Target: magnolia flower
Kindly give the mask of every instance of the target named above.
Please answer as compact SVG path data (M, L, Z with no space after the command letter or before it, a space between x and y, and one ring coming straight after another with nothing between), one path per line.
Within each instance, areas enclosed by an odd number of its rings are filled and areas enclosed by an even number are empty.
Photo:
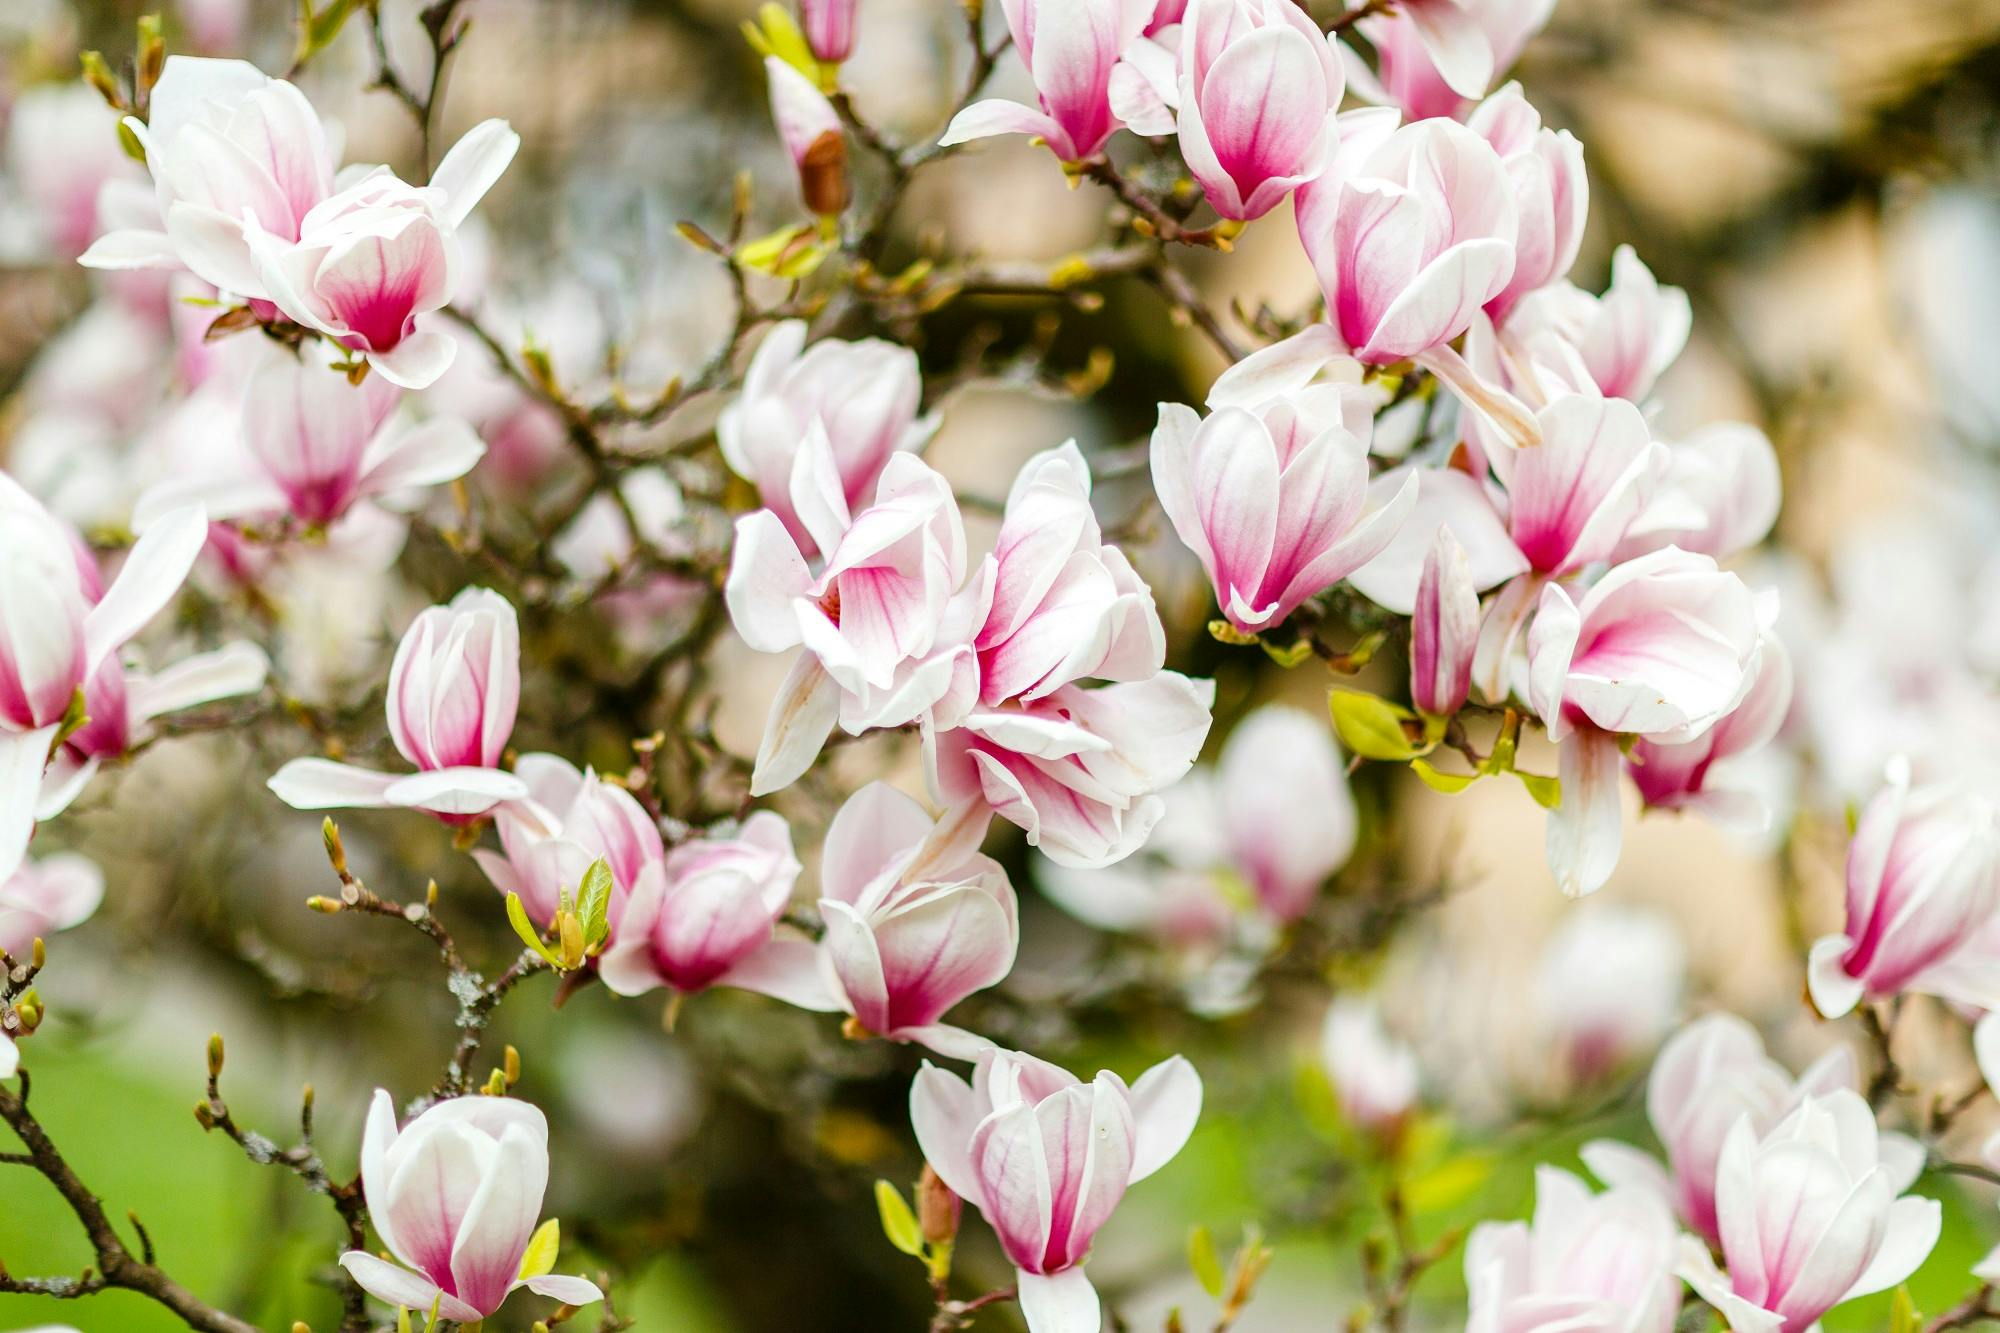
M1783 486L1776 452L1765 433L1746 423L1715 423L1668 447L1668 463L1653 504L1635 523L1614 558L1625 559L1670 544L1725 560L1755 546L1769 534L1778 516Z
M1354 849L1359 823L1342 755L1324 718L1282 705L1264 705L1239 721L1224 745L1214 773L1215 814L1228 867L1247 880L1262 910L1281 923L1298 920L1312 907L1327 877L1344 864Z
M1371 75L1357 60L1349 59L1356 92L1368 100L1399 106L1410 120L1457 115L1466 103L1484 97L1494 78L1515 62L1529 37L1546 24L1556 0L1405 0L1389 13L1363 17L1355 27L1376 49L1380 71Z
M802 942L779 940L772 949L786 951L795 974L789 986L764 988L804 1007L848 1013L858 1029L899 1042L915 1042L954 1057L973 1059L992 1043L938 1020L964 997L998 983L1012 969L1019 935L1015 894L1001 866L976 851L986 818L938 824L913 799L878 781L860 789L844 803L827 830L822 852L820 912L826 932L816 948Z
M972 703L978 681L970 638L993 598L990 576L954 595L966 573L964 528L949 482L913 455L896 454L884 471L872 504L849 519L826 433L816 421L809 425L803 469L811 481L793 491L806 504L799 517L826 558L817 576L777 515L763 509L740 518L724 596L737 632L750 647L763 653L802 649L773 707L751 780L754 795L787 786L810 766L837 721L852 735L874 727L896 727L936 712L948 726Z
M800 24L815 60L836 65L846 60L852 53L859 0L798 0Z
M847 208L851 195L847 166L847 144L840 117L823 92L796 68L777 56L768 56L765 63L773 121L798 175L802 200L810 212L823 217L835 217Z
M1647 1083L1647 1108L1650 1122L1668 1157L1668 1171L1644 1153L1621 1142L1600 1139L1582 1148L1584 1163L1606 1184L1644 1187L1666 1198L1684 1223L1712 1243L1720 1243L1716 1205L1716 1181L1725 1140L1738 1121L1747 1121L1755 1135L1763 1135L1806 1099L1854 1089L1856 1072L1853 1054L1846 1046L1834 1046L1795 1081L1786 1067L1767 1056L1756 1030L1735 1015L1715 1012L1689 1023L1663 1045ZM1889 1135L1882 1146L1891 1153L1916 1148L1912 1141Z
M703 838L676 847L661 861L642 870L614 924L610 945L599 958L600 977L614 993L634 996L664 985L686 995L719 984L773 992L786 999L785 989L765 978L789 971L790 958L771 950L774 924L785 909L800 871L786 822L773 812L759 811L745 820L733 838Z
M1652 1049L1678 1018L1686 972L1686 948L1672 922L1654 912L1594 903L1569 914L1547 942L1536 970L1533 998L1539 1034L1555 1054L1570 1085L1589 1084L1609 1076Z
M1067 1071L1028 1055L994 1049L980 1057L971 1083L926 1063L911 1086L911 1117L919 1144L929 1164L953 1192L979 1209L1017 1270L1017 1296L1031 1333L1096 1333L1101 1320L1098 1297L1080 1267L1098 1231L1129 1187L1157 1171L1179 1152L1199 1116L1202 1094L1199 1076L1179 1055L1153 1067L1130 1087L1108 1070L1086 1085Z
M1009 0L1003 7L1013 42L1037 89L1038 109L996 98L979 101L958 112L939 142L946 146L995 135L1019 133L1041 137L1065 163L1078 163L1096 154L1121 124L1110 105L1109 84L1120 53L1146 30L1153 17L1153 0L1109 0L1081 5L1071 0Z
M1440 528L1421 572L1411 630L1410 664L1412 701L1420 712L1433 717L1449 717L1465 704L1468 697L1480 623L1479 597L1466 551L1447 525Z
M195 654L150 674L125 665L115 656L106 660L85 686L85 724L67 737L61 750L53 757L43 788L41 816L46 819L67 806L94 774L100 762L124 757L152 732L152 722L163 715L204 704L256 693L262 689L270 667L265 651L253 643L238 641L211 652Z
M524 780L498 767L515 721L520 691L519 638L515 609L499 594L477 587L462 590L448 606L433 606L420 614L404 635L391 666L386 706L389 730L398 752L420 772L403 778L314 757L287 763L267 784L273 792L295 809L392 807L422 809L451 824L469 823L503 803L530 795Z
M917 417L922 387L917 357L910 348L876 339L853 341L822 339L807 347L807 323L796 320L778 323L760 344L745 373L742 394L721 413L716 432L726 462L740 476L757 487L762 506L776 515L805 557L821 553L790 496L814 484L806 443L810 425L817 424L825 435L841 495L849 513L866 508L893 453L918 450L938 428L937 416Z
M140 498L133 519L142 529L163 509L199 499L214 519L285 512L309 528L323 528L344 516L355 503L407 489L441 484L465 476L484 454L484 445L465 421L441 416L415 426L392 423L403 391L382 377L372 376L356 386L333 367L334 350L315 342L295 354L274 348L266 352L249 380L242 408L241 451L237 466L167 478Z
M1360 1128L1388 1138L1398 1133L1415 1106L1419 1089L1419 1070L1414 1050L1387 1032L1375 999L1340 996L1329 1007L1321 1034L1320 1057L1346 1120Z
M133 636L173 598L203 545L209 525L199 506L169 512L133 546L115 580L105 589L94 560L72 531L10 477L0 472L0 671L0 881L10 878L21 863L37 816L37 797L53 743L76 696Z
M424 187L412 187L380 167L314 205L299 221L295 235L272 231L250 220L245 233L263 291L286 317L333 340L397 385L414 389L429 387L450 367L457 345L448 334L419 326L419 318L443 307L457 294L463 265L458 229L506 168L519 148L519 137L504 121L488 120L473 128L449 150Z
M1871 1108L1857 1093L1843 1089L1820 1097L1807 1096L1774 1129L1760 1134L1747 1115L1737 1120L1723 1144L1716 1189L1720 1247L1728 1272L1719 1271L1706 1245L1690 1237L1683 1241L1680 1272L1697 1294L1716 1308L1737 1333L1805 1333L1834 1305L1896 1286L1917 1269L1935 1246L1941 1231L1941 1206L1934 1200L1904 1195L1921 1166L1921 1154L1884 1151Z
M1648 807L1697 811L1727 825L1758 831L1770 822L1770 811L1757 792L1727 782L1730 762L1760 751L1776 737L1786 718L1792 700L1793 674L1791 659L1780 638L1767 630L1760 644L1755 679L1741 704L1695 740L1668 744L1642 738L1634 742L1627 756L1626 771Z
M1486 304L1486 314L1499 323L1525 295L1565 278L1576 258L1588 212L1588 183L1581 144L1568 132L1544 128L1539 114L1522 94L1518 84L1509 84L1480 104L1468 120L1468 127L1487 141L1499 155L1512 185L1518 221L1513 276L1501 293Z
M1977 930L2000 906L2000 812L1988 794L1950 783L1911 788L1907 764L1899 762L1891 769L1886 787L1869 802L1855 830L1846 863L1846 927L1844 933L1823 937L1811 946L1807 983L1815 1007L1828 1018L1844 1015L1866 996L1887 997L1910 991L1986 1008L2000 1008L2000 961L1970 946L1979 942Z
M1029 703L1082 678L1141 681L1161 671L1166 639L1149 589L1117 547L1105 543L1090 502L1091 480L1088 466L1073 441L1029 458L1010 489L993 557L991 606L973 641L978 654L981 701L991 707L1013 697Z
M1293 0L1196 0L1187 7L1181 31L1177 123L1183 155L1212 206L1223 218L1241 221L1259 218L1324 168L1336 141L1335 116L1344 93L1344 77L1332 42Z
M135 169L106 122L102 97L85 82L35 84L19 90L8 110L5 154L10 180L30 207L40 239L65 261L84 253L107 219L100 216L100 191L109 181L131 182Z
M1465 1273L1469 1302L1467 1333L1512 1333L1517 1330L1587 1329L1607 1333L1670 1333L1680 1308L1680 1285L1675 1273L1677 1232L1670 1212L1658 1197L1640 1188L1613 1188L1595 1196L1576 1175L1543 1165L1536 1170L1536 1205L1531 1222L1484 1222L1474 1228L1466 1244Z
M1143 844L1164 810L1157 792L1183 777L1195 761L1210 726L1215 683L1163 671L1149 679L1086 690L1069 684L1038 700L970 711L955 729L925 728L925 753L934 796L947 807L978 801L1025 830L1027 841L1060 865L1097 868L1125 858Z
M1611 285L1601 297L1594 297L1566 283L1554 283L1524 297L1514 309L1502 332L1516 359L1557 359L1561 355L1549 342L1572 350L1589 378L1605 396L1643 402L1661 373L1676 360L1689 338L1692 319L1691 306L1684 290L1661 286L1630 245L1622 245L1613 253Z
M546 923L555 920L565 890L573 896L586 871L598 859L606 860L613 879L612 915L616 915L641 877L667 855L657 822L627 789L605 782L589 769L581 772L559 756L533 752L519 757L514 772L527 788L527 797L500 806L495 820L504 853L477 848L471 853L498 891L519 895L532 921Z
M1383 500L1370 495L1367 439L1340 418L1305 414L1290 397L1279 396L1252 407L1221 405L1204 420L1183 404L1162 404L1151 444L1152 474L1161 505L1180 539L1202 561L1225 617L1245 634L1275 628L1307 599L1333 585L1384 550L1416 501L1416 486L1408 483Z
M370 1218L383 1245L402 1267L359 1249L343 1253L339 1263L360 1286L387 1304L461 1322L475 1322L492 1315L519 1287L579 1307L603 1299L599 1288L583 1278L550 1274L558 1248L553 1221L537 1229L549 1171L547 1122L539 1108L513 1098L470 1096L435 1103L399 1130L389 1093L378 1089L371 1103L362 1141L361 1176Z
M81 924L96 911L104 895L104 877L97 864L75 853L60 853L22 864L10 878L0 883L0 950L17 961L28 961L34 941Z
M1531 569L1547 575L1563 575L1611 558L1664 482L1672 462L1668 447L1652 440L1641 412L1627 400L1563 393L1536 413L1543 443L1538 447L1518 450L1496 449L1489 458L1507 490L1509 532Z
M102 269L184 267L218 289L251 299L269 297L247 239L251 228L289 242L298 240L307 214L334 192L335 159L322 121L297 88L242 61L171 56L149 96L147 120L127 116L124 123L143 146L157 196L159 221L152 226L113 229L81 256L82 264Z

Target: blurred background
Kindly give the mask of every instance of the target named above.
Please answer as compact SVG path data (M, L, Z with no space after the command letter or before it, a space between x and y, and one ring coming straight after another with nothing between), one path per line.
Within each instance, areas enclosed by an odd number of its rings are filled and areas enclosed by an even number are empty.
M1416 1044L1438 1121L1417 1224L1426 1241L1479 1217L1521 1215L1533 1166L1606 1134L1646 1143L1642 1083L1652 1047L1685 1016L1720 1007L1748 1016L1795 1069L1837 1037L1798 1001L1805 942L1836 925L1846 815L1899 751L1935 775L1994 764L2000 711L2000 0L1565 0L1516 73L1547 120L1582 139L1592 178L1591 234L1574 280L1597 291L1621 242L1694 301L1695 338L1659 392L1663 436L1724 419L1758 424L1778 446L1787 502L1756 581L1779 586L1801 688L1784 736L1753 776L1780 814L1766 837L1734 837L1691 818L1635 817L1612 885L1581 907L1558 896L1543 865L1541 814L1510 784L1447 798L1371 767L1354 775L1357 844L1317 912L1280 942L1203 929L1097 931L1034 891L1052 878L1005 825L990 841L1024 895L1024 939L1015 976L962 1011L969 1024L1077 1069L1141 1070L1180 1049L1204 1072L1209 1108L1187 1154L1137 1192L1104 1237L1091 1272L1134 1330L1157 1329L1176 1303L1203 1329L1214 1308L1183 1259L1189 1227L1208 1225L1225 1248L1253 1222L1276 1244L1276 1262L1240 1333L1331 1328L1361 1297L1358 1245L1382 1220L1317 1065L1328 985L1378 990L1392 1029ZM315 821L268 797L262 779L307 744L295 726L160 744L37 840L92 856L108 881L102 910L52 945L34 1061L37 1110L115 1215L135 1210L178 1278L263 1324L330 1326L337 1302L318 1280L340 1237L330 1208L193 1123L209 1033L228 1038L225 1090L239 1118L284 1138L310 1081L329 1161L348 1172L368 1090L422 1091L448 1055L452 1004L431 951L392 923L313 916L301 902L331 887ZM504 1007L488 1055L512 1042L554 1131L550 1208L640 1328L696 1333L923 1328L931 1306L920 1270L881 1240L871 1182L915 1176L905 1099L913 1052L839 1040L831 1023L737 991L701 995L664 1034L658 1004L583 989L556 1013L540 979ZM752 235L796 218L790 165L769 127L761 68L739 32L749 0L470 0L473 28L452 69L439 143L489 115L511 119L526 147L483 211L482 302L552 351L567 383L654 387L701 362L726 330L726 278L674 225L725 226L737 173L754 181ZM74 77L81 49L127 53L138 4L6 0L0 22L0 462L87 532L117 532L143 479L198 457L204 421L177 412L162 293L77 269L101 181L140 170L121 155L111 115ZM1112 282L1096 303L964 299L907 328L946 411L931 460L967 493L999 499L1022 459L1074 435L1100 460L1100 509L1156 590L1180 668L1219 679L1214 758L1235 718L1276 699L1323 717L1325 677L1209 641L1207 586L1146 503L1142 446L1160 400L1198 401L1221 363L1141 285ZM469 576L421 531L407 545L333 550L285 570L264 616L288 692L380 747L380 678L408 616ZM658 718L643 670L688 603L666 588L607 613L529 619L530 678L514 743L621 772ZM896 255L1054 261L1099 242L1107 197L1068 187L1043 152L1003 139L926 173L897 217ZM963 75L962 16L952 0L863 0L859 45L842 78L864 116L903 140L935 133ZM443 919L489 971L513 956L497 894L435 824L359 813L340 820L358 873L383 894L411 899L435 876ZM478 486L529 499L562 486L561 434L472 357L434 396L477 421L492 448ZM414 169L415 139L356 23L300 80L313 104L346 127L346 158ZM1189 271L1214 308L1302 315L1318 297L1285 208ZM267 0L179 0L166 10L170 48L289 65L293 9ZM78 1271L88 1252L56 1197L24 1173L0 1175L0 1257L15 1274ZM1911 1286L1923 1309L1948 1305L2000 1231L1992 1194L1938 1179L1947 1238ZM784 665L722 637L709 662L720 744L750 754ZM92 1333L175 1327L141 1299L114 1293L66 1306L0 1296L0 1328L60 1320ZM1904 1067L1951 1089L1977 1079L1957 1028L1921 1011L1905 1025ZM844 748L838 776L923 787L913 747L897 736ZM1463 1289L1455 1254L1424 1281L1413 1327L1458 1327ZM420 78L429 55L411 3L383 0L391 58ZM985 1230L969 1219L960 1271L995 1284L1006 1272ZM172 629L190 643L213 643L235 592ZM832 807L811 790L787 796L805 848ZM1830 1328L1882 1327L1881 1300L1837 1310ZM735 804L697 783L683 813L699 822ZM1103 383L1082 399L1049 391L1065 375ZM1011 53L995 82L1004 95L1027 86ZM1972 1146L1993 1126L1975 1114L1956 1130Z

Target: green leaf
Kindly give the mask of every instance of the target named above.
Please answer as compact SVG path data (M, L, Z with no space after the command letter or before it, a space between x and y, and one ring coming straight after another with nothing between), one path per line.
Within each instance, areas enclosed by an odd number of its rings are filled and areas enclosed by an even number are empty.
M878 1179L875 1185L875 1195L884 1234L895 1248L908 1255L922 1258L924 1245L920 1225L911 1208L893 1184L886 1180Z
M1208 622L1207 629L1212 638L1220 642L1234 646L1246 646L1259 641L1257 636L1240 631L1226 619L1216 618Z
M758 55L765 57L775 56L792 66L818 86L823 82L820 68L798 23L786 8L776 3L765 3L759 9L756 21L746 21L741 25L745 38Z
M1214 1244L1212 1235L1206 1225L1198 1225L1191 1230L1188 1243L1188 1257L1191 1268L1204 1289L1214 1299L1221 1299L1225 1278Z
M1897 1288L1892 1299L1890 1314L1889 1333L1922 1333L1922 1316L1917 1309L1906 1284Z
M1492 1175L1495 1164L1492 1154L1471 1152L1447 1160L1410 1180L1404 1189L1405 1201L1413 1212L1422 1215L1449 1209L1465 1201L1483 1186Z
M1411 768L1426 785L1434 790L1448 794L1455 794L1465 790L1479 779L1480 773L1462 774L1443 772L1423 758L1411 760Z
M508 893L506 897L506 909L509 922L517 935L525 945L553 966L561 969L561 959L541 938L539 933L530 920L518 894Z
M1561 801L1561 781L1555 777L1534 774L1515 770L1515 774L1529 794L1542 808L1552 810L1557 808Z
M1408 710L1373 695L1358 691L1336 690L1330 694L1330 710L1336 731L1349 750L1365 758L1400 762L1414 758L1425 751L1411 742L1401 723L1414 717Z
M803 279L816 270L827 256L828 247L813 241L814 227L793 225L745 243L735 251L735 259L739 266L789 280Z
M1296 667L1313 655L1313 645L1309 640L1301 639L1286 648L1279 648L1260 638L1259 643L1269 658L1281 667L1288 670Z
M579 915L583 924L586 949L594 953L609 938L608 909L613 893L613 877L607 860L600 858L591 864L584 874L578 891Z
M544 1276L553 1271L560 1246L560 1230L558 1220L551 1217L535 1231L522 1258L517 1279L524 1281Z
M398 1307L397 1316L396 1333L412 1333L409 1308L403 1307Z

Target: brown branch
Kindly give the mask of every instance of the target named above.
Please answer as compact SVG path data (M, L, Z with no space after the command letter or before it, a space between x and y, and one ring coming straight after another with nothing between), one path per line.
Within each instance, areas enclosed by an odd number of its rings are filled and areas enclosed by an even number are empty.
M1926 1333L1940 1333L1944 1330L1960 1328L2000 1318L1993 1305L1994 1287L1989 1282L1983 1284L1957 1305L1942 1313L1925 1325Z

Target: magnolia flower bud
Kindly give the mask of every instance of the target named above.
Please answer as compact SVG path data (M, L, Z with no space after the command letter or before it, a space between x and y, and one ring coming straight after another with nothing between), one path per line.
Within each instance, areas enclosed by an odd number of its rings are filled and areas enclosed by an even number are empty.
M1422 567L1411 631L1411 697L1418 711L1434 717L1449 717L1462 707L1468 698L1480 623L1479 599L1466 553L1449 526L1441 526Z
M859 0L799 0L800 23L814 58L827 64L837 64L847 60L852 51Z
M927 1161L919 1179L916 1195L921 1232L926 1243L935 1247L952 1242L958 1233L963 1202Z
M1321 1037L1321 1059L1344 1116L1353 1124L1386 1140L1395 1138L1418 1101L1419 1072L1414 1051L1387 1032L1373 998L1337 997L1328 1010Z
M835 217L845 210L851 199L846 138L839 115L823 93L795 68L775 55L765 59L773 120L797 170L803 202L809 211L823 217Z

